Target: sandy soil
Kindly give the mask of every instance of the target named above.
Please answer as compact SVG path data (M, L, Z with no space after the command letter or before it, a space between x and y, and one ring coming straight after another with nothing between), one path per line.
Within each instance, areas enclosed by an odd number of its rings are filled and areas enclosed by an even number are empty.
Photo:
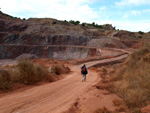
M40 86L35 87L30 89L19 92L17 92L7 95L0 97L0 113L61 113L69 109L73 103L75 103L78 98L82 95L86 93L91 86L95 85L98 81L97 77L97 73L94 71L89 71L89 73L87 77L87 81L85 82L81 82L81 78L80 69L81 65L75 65L77 66L72 66L71 69L74 72L70 74L70 75L63 79L59 81L52 83L47 84ZM108 62L120 59L127 57L127 55L125 55L118 57L99 61L95 61L86 63L87 67L93 66L94 65L100 63Z
M96 68L95 67L89 68L97 72L97 79L99 82L95 85L94 85L86 90L86 92L81 95L81 96L77 98L76 102L73 105L72 103L72 107L65 112L64 113L102 113L102 111L100 112L100 109L106 108L108 111L112 111L114 113L125 113L129 111L127 106L126 106L124 101L119 97L115 94L112 93L108 90L112 84L109 82L105 82L110 79L108 78L110 77L112 72L116 67L117 66L118 68L118 64L113 64L115 65L105 66L104 66ZM106 71L106 72L104 71L105 69ZM97 111L98 109L99 111L99 112ZM103 112L104 113L104 110Z
M105 90L100 90L94 87L90 88L89 88L87 92L78 98L77 100L68 111L64 112L65 113L93 113L98 109L106 107L109 111L115 111L117 108L118 107L114 105L113 101L116 100L122 100L119 97L114 94L111 94L109 91Z

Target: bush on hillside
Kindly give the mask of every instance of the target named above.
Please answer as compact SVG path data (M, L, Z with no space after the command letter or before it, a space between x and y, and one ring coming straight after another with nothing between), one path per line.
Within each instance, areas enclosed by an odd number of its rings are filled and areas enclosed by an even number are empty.
M137 32L142 35L145 33L141 31Z
M3 90L10 89L11 87L11 75L8 71L4 69L0 69L0 89Z
M69 22L66 20L64 20L64 22Z
M17 66L20 76L19 74L19 81L25 84L34 84L40 81L43 81L48 76L48 72L45 68L38 64L35 64L35 65L28 60L23 60L19 61L19 62Z
M150 95L149 97L150 91L150 45L146 45L146 46L135 52L129 56L119 69L118 68L112 77L111 80L114 81L114 92L116 92L119 96L123 98L127 104L128 105L131 107L141 107L145 105L147 101L150 101Z
M56 74L57 75L68 73L70 72L70 70L67 66L66 68L63 64L55 64L57 65L53 65L51 68L51 72Z
M92 25L95 26L95 22L93 22Z
M53 20L52 24L56 24L58 22L54 21Z
M82 26L85 27L85 23L82 23Z
M70 20L69 22L75 25L79 25L80 23L80 21L76 21Z
M21 19L25 21L27 19L25 18Z
M95 24L95 23L94 21L91 25L90 23L87 25L92 26L96 28L101 29L103 28L102 25Z
M141 38L140 39L144 37L140 36L137 38Z
M53 72L51 73L49 73L47 69L41 65L39 64L33 64L31 61L27 60L20 60L17 66L15 67L9 68L9 71L4 69L0 69L0 90L7 90L13 87L13 83L17 83L26 84L28 85L35 84L42 81L46 81L51 82L55 81L55 79L59 78L55 76L58 75L70 72L70 69L67 67L66 67L63 65L58 64L53 66Z

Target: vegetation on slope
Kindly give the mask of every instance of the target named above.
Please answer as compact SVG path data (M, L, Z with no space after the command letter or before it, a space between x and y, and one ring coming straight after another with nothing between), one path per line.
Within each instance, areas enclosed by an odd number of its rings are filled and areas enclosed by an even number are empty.
M51 82L58 78L59 77L55 75L58 75L70 72L70 70L69 68L64 66L65 65L54 65L52 71L50 72L49 73L48 69L39 64L35 64L28 60L23 60L19 61L18 65L14 67L5 69L0 69L0 90L6 90L11 89L13 88L13 84L16 83L28 85L32 85L37 83L43 81Z
M129 107L134 108L139 108L146 105L147 102L150 101L150 95L149 97L150 91L150 45L147 45L145 46L139 50L138 50L129 56L119 69L116 70L111 79L113 82L114 80L114 87L113 91L123 98Z
M11 20L16 18L14 17L4 13L1 11L0 12L0 19Z
M6 89L10 89L11 87L11 76L10 72L9 72L6 70L0 70L0 89L5 90Z

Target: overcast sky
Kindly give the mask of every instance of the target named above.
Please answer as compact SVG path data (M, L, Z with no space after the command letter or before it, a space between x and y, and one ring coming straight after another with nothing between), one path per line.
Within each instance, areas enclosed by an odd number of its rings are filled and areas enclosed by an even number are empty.
M90 23L94 22L100 25L105 24L111 24L117 28L115 29L121 29L131 31L142 31L146 32L150 31L150 0L0 0L0 5L1 11L8 14L16 17L27 18L34 17L43 18L47 17L48 18L54 18L60 20L78 20L81 22L85 22Z

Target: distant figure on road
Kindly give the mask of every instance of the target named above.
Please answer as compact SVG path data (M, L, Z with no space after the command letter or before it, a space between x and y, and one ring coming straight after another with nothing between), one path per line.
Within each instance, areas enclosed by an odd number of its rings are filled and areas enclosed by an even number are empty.
M88 74L87 68L84 64L81 68L82 79L82 83L84 81L86 81L86 74Z

